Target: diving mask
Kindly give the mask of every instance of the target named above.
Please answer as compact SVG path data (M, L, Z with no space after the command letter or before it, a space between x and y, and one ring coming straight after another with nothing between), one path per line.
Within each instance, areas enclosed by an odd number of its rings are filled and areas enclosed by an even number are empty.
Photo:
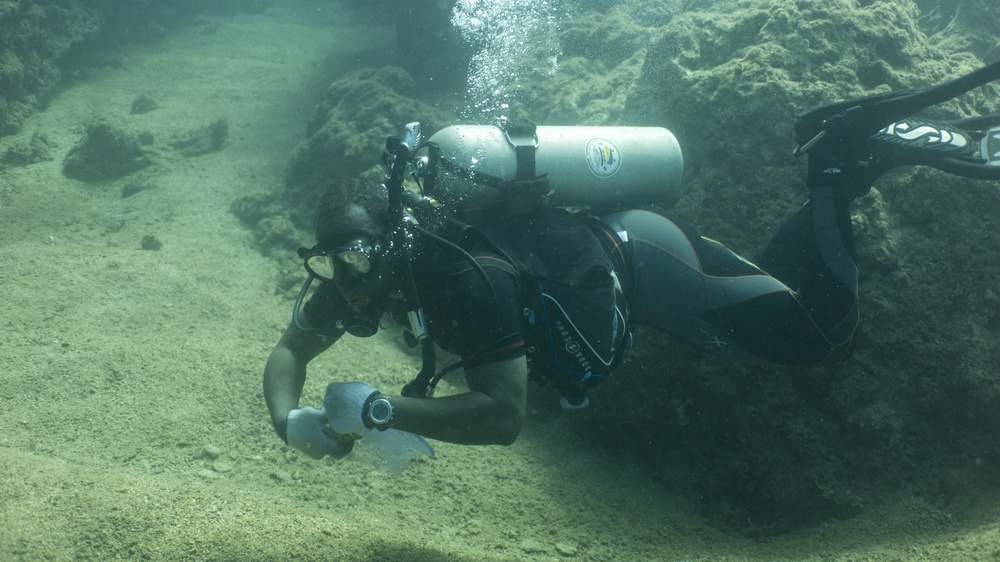
M297 252L299 256L303 260L305 269L314 276L320 279L330 281L337 281L367 276L373 269L373 264L383 255L383 248L380 244L365 236L360 236L351 240L348 244L335 247L322 248L319 244L311 248L299 248Z
M358 236L351 239L347 244L335 246L320 244L312 248L299 248L298 253L309 275L301 290L293 311L293 320L299 329L307 332L318 331L326 328L326 326L315 328L304 326L299 319L302 303L312 281L317 278L333 283L346 301L348 309L347 316L337 321L335 326L357 337L369 337L377 332L387 299L393 284L393 279L387 247L366 236Z

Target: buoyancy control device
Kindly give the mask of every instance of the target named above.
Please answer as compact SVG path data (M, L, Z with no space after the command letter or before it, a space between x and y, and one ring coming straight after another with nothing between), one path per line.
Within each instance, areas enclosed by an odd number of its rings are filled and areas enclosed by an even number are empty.
M386 156L390 206L414 230L464 253L463 243L444 234L432 224L458 224L463 232L471 227L515 263L524 283L525 331L547 345L527 349L532 376L537 382L554 384L561 393L564 407L586 407L586 389L599 383L613 368L627 342L627 307L607 256L585 222L570 219L559 207L588 207L605 209L630 204L647 204L669 199L680 187L684 160L677 140L667 129L656 127L556 127L502 119L495 125L452 125L439 131L421 143L419 123L408 124L405 136L388 138ZM403 390L405 396L430 396L439 378L455 365L435 374L433 345L424 338L424 368ZM405 161L407 175L417 180L420 193L403 189L400 171ZM566 317L565 304L583 316ZM423 317L417 301L414 316ZM466 260L475 267L477 261L466 254Z
M418 154L415 162L417 175L423 177L423 192L445 206L459 211L504 210L519 214L535 209L539 203L561 207L604 207L665 201L679 190L683 168L683 157L678 141L669 130L659 127L539 126L531 122L501 119L496 125L453 125L436 132Z

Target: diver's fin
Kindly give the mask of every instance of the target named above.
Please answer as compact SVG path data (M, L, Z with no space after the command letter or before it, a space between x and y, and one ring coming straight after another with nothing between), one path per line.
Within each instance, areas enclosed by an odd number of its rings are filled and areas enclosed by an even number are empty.
M878 176L890 168L903 165L924 165L934 167L953 174L976 179L1000 179L1000 114L955 121L936 121L912 117L891 123L870 137L874 143L870 164Z
M796 116L795 127L795 137L797 144L794 154L799 157L823 139L829 137L841 142L862 141L891 124L911 116L925 108L954 98L973 89L1000 78L1000 60L951 81L919 90L908 90L894 91L821 106Z

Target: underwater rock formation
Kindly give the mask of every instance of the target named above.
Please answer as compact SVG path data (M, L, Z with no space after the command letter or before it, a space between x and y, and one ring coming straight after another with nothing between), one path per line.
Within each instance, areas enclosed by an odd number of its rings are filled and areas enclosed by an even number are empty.
M996 34L1000 27L1000 13L995 2L991 0L915 0L922 12L920 22L923 30L929 37L930 42L943 50L956 52L961 51L968 51L987 61L1000 58L1000 37Z
M7 166L26 166L37 163L42 161L53 160L51 153L52 146L46 134L39 132L35 132L29 140L13 143L0 157L0 167Z
M832 369L796 369L735 363L707 356L656 332L641 331L637 348L620 373L601 388L602 406L589 412L599 442L637 452L663 480L691 490L705 503L707 515L761 533L775 532L829 516L849 516L889 491L906 488L933 497L936 489L921 489L921 482L958 478L943 470L956 450L993 467L1000 459L996 420L988 412L1000 410L1000 376L993 367L1000 356L1000 308L990 287L999 267L988 257L1000 252L1000 242L976 233L994 229L1000 206L996 183L979 183L919 168L888 174L870 195L856 202L854 219L860 254L862 325L854 358ZM825 103L890 90L932 85L975 69L982 63L962 27L938 29L930 39L921 27L932 22L915 2L837 2L739 1L683 13L657 32L658 39L645 53L642 72L622 111L622 123L664 125L676 132L685 150L688 182L675 209L709 235L752 259L779 224L805 200L802 163L791 159L793 114ZM1000 89L994 84L928 111L928 115L953 118L1000 112ZM975 20L976 2L964 2L950 21Z
M66 176L83 181L92 182L117 179L147 167L153 164L153 158L146 146L152 143L151 135L136 134L103 120L88 124L81 142L68 151L63 164L63 172Z
M207 125L180 134L169 144L182 155L186 157L193 157L215 152L222 149L229 135L229 126L227 118L217 118Z
M417 87L424 92L447 93L463 87L469 65L469 55L463 47L461 38L448 23L456 0L443 0L432 2L399 2L383 3L366 0L344 0L344 4L352 9L354 17L369 24L389 24L393 28L395 41L386 41L394 46L386 46L387 64L407 69Z
M707 174L686 204L685 213L699 215L706 230L730 229L727 223L746 225L737 232L743 237L764 241L774 221L761 219L761 212L779 217L790 208L761 210L760 203L799 198L793 190L802 175L788 157L793 145L792 116L811 107L880 91L935 83L975 68L981 63L969 53L943 53L930 46L918 25L919 10L910 2L877 2L861 8L852 0L823 3L747 2L731 12L692 12L675 19L646 54L642 74L624 109L627 120L660 123L676 133L687 155L691 174Z
M351 72L331 84L308 126L306 140L297 147L292 156L284 176L287 200L301 202L303 225L310 222L318 199L336 180L364 173L376 166L387 136L398 134L406 123L420 119L427 135L453 118L453 114L416 99L414 81L407 72L397 67L392 66Z
M396 67L384 67L376 69L366 69L347 74L331 84L308 125L305 141L298 146L292 156L284 178L285 183L292 191L303 190L319 193L337 179L360 174L374 165L372 154L380 153L386 136L393 134L413 115L419 115L424 108L419 108L411 97L414 86L412 79L405 71Z
M1 0L0 5L0 136L17 133L24 119L31 115L52 91L63 76L58 61L72 47L98 31L99 20L96 14L75 1L36 3L28 1Z
M388 66L349 72L329 86L307 127L306 138L294 151L285 170L282 184L266 194L251 195L237 199L230 210L253 229L261 251L267 255L286 250L301 237L300 228L310 237L317 202L322 194L340 179L367 173L380 173L378 158L385 146L386 137L397 134L406 123L420 119L426 134L430 134L436 125L454 119L454 115L415 99L415 85L410 75L398 67Z

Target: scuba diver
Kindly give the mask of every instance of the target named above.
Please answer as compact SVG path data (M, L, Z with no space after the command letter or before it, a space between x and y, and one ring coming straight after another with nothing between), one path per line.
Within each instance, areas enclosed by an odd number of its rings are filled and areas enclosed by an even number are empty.
M779 229L757 262L751 262L703 236L668 211L645 205L594 216L592 210L629 204L680 184L681 154L675 138L662 128L548 127L503 120L495 126L451 126L422 143L417 122L386 142L384 182L348 178L321 198L315 222L316 246L298 249L308 275L293 310L292 321L270 355L263 375L264 392L274 429L288 445L312 457L345 457L357 443L372 443L380 454L406 459L433 452L421 437L463 444L513 444L525 419L528 380L555 386L566 409L587 406L587 392L613 371L629 346L633 327L650 324L713 353L789 365L832 364L849 356L859 319L858 281L849 205L891 167L922 164L973 179L1000 179L1000 115L936 122L914 114L1000 77L1000 61L952 81L922 90L896 91L822 106L795 117L796 156L808 155L808 202ZM299 406L308 363L345 335L371 337L388 318L403 326L408 342L422 347L423 369L399 394L384 393L362 382L329 383L322 408ZM445 373L462 368L469 391L433 399L433 388ZM435 344L462 358L459 363L437 370ZM592 212L567 212L565 206L584 206ZM420 189L403 188L407 177Z

